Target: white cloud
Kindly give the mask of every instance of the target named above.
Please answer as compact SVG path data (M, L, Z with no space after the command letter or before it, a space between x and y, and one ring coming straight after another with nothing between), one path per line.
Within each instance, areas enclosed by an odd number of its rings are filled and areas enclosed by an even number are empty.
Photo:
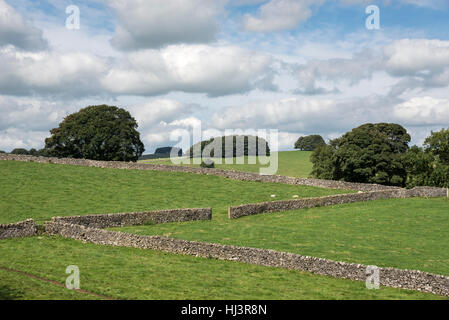
M144 103L126 108L136 120L139 126L138 130L141 134L141 138L145 146L146 153L149 153L158 147L169 146L173 146L176 142L170 140L170 134L174 131L182 129L191 130L191 126L202 122L192 114L198 112L205 108L197 105L182 103L178 101L169 99L156 99Z
M4 130L10 128L18 128L29 131L43 131L48 130L51 126L56 126L59 120L66 114L64 110L61 110L60 104L56 103L57 102L44 101L34 98L19 98L0 96L0 130Z
M132 50L144 48L157 48L168 44L185 43L199 43L211 41L215 39L215 35L218 31L218 26L217 19L224 11L224 7L225 1L221 0L114 0L109 3L117 12L119 21L112 43L117 48L123 50Z
M215 113L212 118L213 125L221 129L230 128L252 128L256 129L263 128L276 128L289 131L294 128L295 131L302 132L306 132L316 126L323 127L329 125L321 118L335 116L336 104L331 100L290 98L269 102L252 103L242 106L235 106L226 108L220 112Z
M438 73L439 71L443 70L449 66L449 41L421 39L403 39L394 42L384 48L385 66L388 71L395 75L422 75Z
M48 131L35 131L25 130L14 128L10 128L0 132L0 150L4 151L9 152L16 148L24 148L28 149L33 148L38 149L42 147L44 139L49 136Z
M446 7L448 7L448 3L447 0L400 0L401 3L406 4L410 4L415 5L421 7L429 7L435 9L440 9Z
M327 88L318 86L317 82L322 81L329 82L333 85L340 82L345 81L352 85L356 84L362 80L371 78L374 72L381 70L381 60L374 56L368 51L364 51L355 55L350 59L339 59L317 60L313 60L303 65L297 67L297 75L299 83L298 93L306 94L310 95L330 93L336 93L340 90L335 87Z
M48 47L48 43L42 36L42 31L34 27L28 22L9 5L4 0L0 0L0 46L9 45L9 44L26 50L35 51L42 50Z
M190 105L184 104L180 102L168 99L157 99L145 103L141 105L133 106L128 108L131 113L137 121L140 128L144 129L163 122L167 123L175 120L191 112L194 106Z
M98 79L107 70L107 65L105 61L89 53L66 53L62 54L51 52L42 52L32 53L17 50L10 46L0 50L0 65L2 65L2 71L0 74L0 93L11 95L47 94L68 96L91 95L98 94L100 90L99 86Z
M403 39L392 41L379 50L366 48L347 59L335 59L309 60L302 65L290 64L298 82L297 94L316 95L339 92L342 87L337 84L353 86L364 80L370 80L377 73L387 73L391 79L396 79L396 84L389 86L393 91L399 94L407 90L418 88L424 89L438 87L444 87L449 85L449 41L421 39Z
M103 81L105 88L115 94L157 95L175 91L206 93L211 96L217 96L235 93L243 93L266 84L263 79L271 78L271 57L232 46L225 46L217 47L205 45L173 45L160 50L146 50L130 53L126 63L123 67L111 69Z
M202 122L201 120L195 117L190 117L186 118L173 121L168 124L171 126L176 126L189 128L193 128L201 126Z
M416 97L395 106L393 110L394 116L400 121L406 124L411 125L449 125L449 99L438 99L428 96L423 97Z
M294 28L302 22L306 21L311 16L312 12L310 7L313 1L309 0L272 0L260 7L257 16L254 16L249 14L245 15L243 24L246 31L267 32L285 30Z
M290 150L294 148L294 145L298 138L304 135L304 134L299 133L279 132L278 135L278 149L282 151L283 150Z

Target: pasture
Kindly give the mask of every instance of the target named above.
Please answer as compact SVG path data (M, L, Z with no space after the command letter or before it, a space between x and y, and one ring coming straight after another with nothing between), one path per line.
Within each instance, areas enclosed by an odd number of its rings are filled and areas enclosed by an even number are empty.
M41 224L55 216L112 213L188 207L213 207L212 221L189 222L116 228L121 231L150 235L164 235L176 238L272 249L344 261L393 267L415 269L448 275L449 249L447 235L443 231L449 228L449 201L445 199L398 199L350 204L252 216L228 221L226 214L229 205L285 199L290 199L294 196L311 197L350 192L346 190L336 190L269 183L236 181L221 177L172 172L108 169L10 161L0 161L0 223L9 223L31 218ZM101 299L100 295L116 299L440 299L444 297L419 292L383 287L379 290L368 290L363 282L339 279L297 271L187 256L133 248L104 246L53 236L40 235L31 238L0 240L0 268L10 268L63 284L67 276L64 269L69 265L80 266L81 288L95 294L75 292L21 274L0 269L0 299ZM295 167L290 172L300 174Z

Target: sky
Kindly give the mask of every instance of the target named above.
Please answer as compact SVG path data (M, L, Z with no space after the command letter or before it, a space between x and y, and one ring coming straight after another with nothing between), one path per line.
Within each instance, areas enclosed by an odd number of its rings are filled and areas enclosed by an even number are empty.
M412 144L421 145L430 132L449 127L449 0L182 0L101 0L83 1L47 0L0 0L0 150L9 151L15 148L43 148L46 136L69 114L89 105L107 104L127 109L138 122L138 128L147 153L152 153L157 147L177 145L176 133L200 125L205 137L231 130L279 130L279 150L292 150L295 141L302 135L321 134L327 141L365 123L392 122L402 124L412 136ZM378 21L371 19L374 12L366 8L373 5L379 9ZM379 28L366 27L369 23L379 21Z

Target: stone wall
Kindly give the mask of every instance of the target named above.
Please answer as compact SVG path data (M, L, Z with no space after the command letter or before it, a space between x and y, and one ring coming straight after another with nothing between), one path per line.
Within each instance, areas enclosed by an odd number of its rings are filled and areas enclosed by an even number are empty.
M37 229L35 223L33 219L29 219L17 223L7 224L0 224L0 239L4 239L16 237L24 237L33 236L37 234Z
M281 183L293 185L303 185L324 188L340 189L364 191L373 191L401 189L397 187L386 186L374 184L355 183L340 181L313 179L299 178L274 175L260 175L256 173L230 170L226 170L211 168L203 168L184 166L153 164L149 164L130 162L108 161L101 161L81 159L63 158L54 158L38 157L26 155L0 154L0 160L12 160L29 162L50 163L71 165L95 167L105 168L126 169L146 170L161 171L180 172L219 176L236 180L245 181L256 181L272 183Z
M196 208L194 209L176 209L126 213L110 214L85 215L81 216L57 217L53 217L51 221L80 225L95 228L107 228L147 224L154 224L174 222L181 222L201 220L212 220L212 208Z
M232 206L228 208L228 218L233 219L256 214L284 211L316 207L321 206L328 206L347 203L384 199L418 197L443 197L447 196L447 189L427 187L420 187L409 190L405 189L399 189L379 191L364 192L352 194L333 195L320 197L289 200L276 201L242 205L238 206Z
M192 255L192 256L240 262L263 266L284 268L303 271L340 278L362 281L366 281L366 265L342 262L265 249L234 246L182 240L158 236L145 236L97 229L84 226L52 221L46 223L45 229L48 234L60 236L97 244L130 247L155 250L178 254ZM427 292L440 295L449 296L449 277L419 271L390 268L379 268L380 284L384 286Z

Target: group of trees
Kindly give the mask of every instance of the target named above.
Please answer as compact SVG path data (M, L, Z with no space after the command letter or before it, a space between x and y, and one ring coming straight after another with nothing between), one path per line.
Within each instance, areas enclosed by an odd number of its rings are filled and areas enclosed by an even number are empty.
M219 157L224 158L246 156L270 156L270 149L267 141L264 139L257 136L245 135L247 136L232 135L234 136L228 136L212 138L208 140L201 141L194 145L186 151L186 154L192 158L203 157Z
M405 187L412 187L420 185L449 187L449 130L444 130L431 134L426 140L423 149L416 146L409 148L410 137L405 128L397 124L377 123L379 124L366 124L352 130L339 138L332 140L327 144L316 148L311 157L313 165L313 176L324 179L341 180L352 182L373 183Z
M24 148L15 148L9 153L11 154L24 155L43 156L47 156L45 149L35 150L37 149L32 148L29 150L28 150ZM7 153L4 151L0 151L0 153Z
M294 148L297 149L304 151L313 151L317 148L326 144L322 136L318 135L311 135L307 136L304 136L299 138L295 143Z
M430 136L425 139L423 147L413 146L406 155L404 162L408 174L407 179L407 186L410 187L423 185L430 186L449 187L449 129L444 129L438 132L432 132Z
M411 137L401 125L388 123L379 123L375 124L364 124L331 141L327 145L321 136L313 135L299 138L294 145L297 150L313 151L311 158L313 165L312 175L318 178L353 182L374 183L405 187L412 187L421 185L445 187L449 187L449 129L431 133L424 143L423 147L414 146L409 148ZM45 140L45 148L40 150L32 149L28 150L21 148L14 149L11 153L28 155L79 158L98 160L135 161L143 154L144 147L137 129L137 121L125 110L114 106L100 105L87 107L68 116L55 128L51 130L51 136ZM191 157L232 157L258 155L270 155L270 149L267 140L254 136L238 136L234 135L201 141L190 148L186 153ZM172 151L171 147L157 149L159 153ZM178 155L183 152L179 148Z

